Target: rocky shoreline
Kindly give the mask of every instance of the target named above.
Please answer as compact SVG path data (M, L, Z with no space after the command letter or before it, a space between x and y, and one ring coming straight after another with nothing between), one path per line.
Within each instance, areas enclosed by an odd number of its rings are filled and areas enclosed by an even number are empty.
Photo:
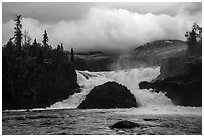
M164 75L161 70L161 73L156 80L150 82L144 81L140 82L139 84L139 88L142 89L153 89L150 91L155 92L162 92L166 93L166 96L170 98L175 105L191 106L195 106L198 107L202 106L202 59L200 58L190 58L192 59L187 59L187 61L181 63L184 65L182 70L179 71L183 73L174 72L178 70L177 69L173 69L172 73L177 74L173 76L169 73L168 73ZM173 68L169 68L167 69L171 69Z

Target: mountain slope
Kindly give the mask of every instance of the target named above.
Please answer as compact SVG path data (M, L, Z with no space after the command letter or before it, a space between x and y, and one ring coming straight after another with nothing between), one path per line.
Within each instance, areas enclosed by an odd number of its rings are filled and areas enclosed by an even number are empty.
M178 40L161 40L159 41L155 41L138 47L129 53L127 54L120 55L117 59L111 66L112 69L128 69L138 67L159 66L160 66L162 62L163 61L168 58L173 57L179 56L185 53L187 49L187 45L185 42Z
M149 66L156 66L161 65L161 62L167 58L179 56L185 53L187 49L187 45L184 41L176 40L161 40L159 41L155 41L138 47L132 51L127 53L121 54L113 54L98 52L85 53L81 54L76 54L76 65L77 69L81 70L100 71L108 70L129 69L144 66L148 67Z
M179 54L187 49L187 44L185 42L177 40L162 40L158 41L155 41L151 43L148 43L135 49L133 52L133 54L137 54L141 56L143 55L148 56L146 55L151 56L164 56L164 58L166 57L173 56L177 56L175 55Z

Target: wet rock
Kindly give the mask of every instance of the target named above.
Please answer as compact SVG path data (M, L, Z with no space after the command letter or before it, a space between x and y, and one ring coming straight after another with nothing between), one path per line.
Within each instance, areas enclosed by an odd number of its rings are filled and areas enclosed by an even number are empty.
M158 121L160 119L152 118L145 118L142 120L147 121Z
M112 129L116 128L117 129L124 129L122 128L128 129L137 127L141 126L137 123L131 122L132 121L122 120L124 121L120 121L116 123L109 127Z
M150 83L146 81L143 81L139 83L139 88L142 89L150 89L151 87L151 83Z
M159 91L166 93L165 95L172 100L173 103L177 105L190 106L202 106L202 63L200 59L189 62L185 64L185 69L183 74L178 75L171 77L166 77L162 79L150 82L144 81L140 82L139 84L139 88L142 89L149 89L151 88L153 92L161 92Z
M124 86L115 82L108 82L104 84L97 86L93 89L91 91L86 97L86 99L77 107L80 108L86 109L91 108L91 109L95 108L100 108L104 109L113 108L127 108L136 107L138 106L136 102L136 100L133 94Z

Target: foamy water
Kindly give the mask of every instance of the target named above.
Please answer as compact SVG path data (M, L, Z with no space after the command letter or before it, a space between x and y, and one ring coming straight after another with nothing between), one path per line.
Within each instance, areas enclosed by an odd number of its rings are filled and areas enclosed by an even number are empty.
M105 83L109 81L114 81L124 85L125 86L135 95L136 100L140 107L138 108L126 109L122 109L114 110L117 112L127 114L134 114L138 115L143 114L152 114L150 115L157 114L187 114L202 115L202 108L200 107L191 107L175 106L169 98L165 96L166 95L162 92L156 93L152 93L150 90L144 89L143 90L139 89L138 83L142 81L150 81L157 77L160 73L160 67L153 67L149 68L140 68L124 70L113 71L105 72L97 72L81 71L77 71L77 81L81 88L81 92L80 93L76 93L65 100L61 102L58 102L54 104L48 108L46 109L58 109L77 108L78 105L84 100L86 96L94 87Z
M174 115L191 116L202 116L202 107L189 107L169 105L167 106L152 106L154 105L147 107L132 108L128 109L119 109L119 110L115 112L118 113L125 115Z
M160 68L158 67L154 67L150 68L141 68L125 70L114 71L104 72L97 72L81 71L77 71L77 81L80 86L82 90L80 93L76 93L65 100L61 102L57 102L49 108L61 109L62 108L77 108L78 105L84 100L86 96L94 87L105 83L109 81L115 81L125 86L134 94L138 104L142 107L145 107L155 105L163 106L170 105L172 106L173 104L170 99L165 96L163 92L157 93L153 93L150 91L145 89L143 90L139 89L138 84L139 82L144 81L150 81L157 77L158 76L160 72Z

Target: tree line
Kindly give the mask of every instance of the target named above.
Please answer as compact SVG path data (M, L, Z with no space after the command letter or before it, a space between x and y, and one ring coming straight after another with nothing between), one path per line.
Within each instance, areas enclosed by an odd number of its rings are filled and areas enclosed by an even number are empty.
M2 93L3 109L18 109L40 107L46 107L58 101L66 98L77 91L79 87L77 83L74 61L74 53L72 48L71 53L65 51L62 43L55 48L48 44L49 39L46 30L44 31L42 43L38 43L36 39L31 44L31 39L26 32L23 36L22 32L21 15L15 19L14 35L2 48Z
M190 31L187 31L185 34L186 40L188 47L188 51L189 55L197 56L201 56L202 54L202 26L201 28L198 24L194 23Z

